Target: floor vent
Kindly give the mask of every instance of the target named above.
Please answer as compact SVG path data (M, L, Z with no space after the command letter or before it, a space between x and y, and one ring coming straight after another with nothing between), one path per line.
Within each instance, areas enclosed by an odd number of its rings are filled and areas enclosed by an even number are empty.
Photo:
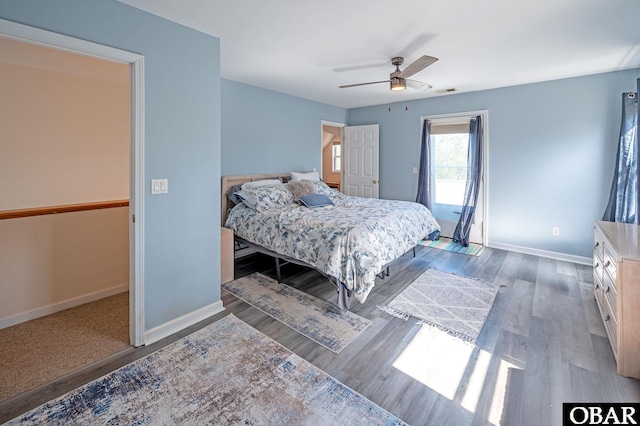
M436 91L436 93L440 94L456 92L456 89L454 88L447 88L449 89L444 89Z

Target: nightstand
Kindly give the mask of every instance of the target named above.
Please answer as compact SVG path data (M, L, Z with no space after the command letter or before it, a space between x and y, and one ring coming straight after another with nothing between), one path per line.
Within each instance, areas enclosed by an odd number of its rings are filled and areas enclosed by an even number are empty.
M225 227L221 227L221 283L225 283L234 280L234 234L232 230Z

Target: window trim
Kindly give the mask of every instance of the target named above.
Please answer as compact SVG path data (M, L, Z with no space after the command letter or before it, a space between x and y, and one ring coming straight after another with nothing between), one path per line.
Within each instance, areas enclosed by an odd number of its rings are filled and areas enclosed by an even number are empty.
M420 152L422 130L423 130L424 121L428 119L431 123L442 124L452 124L464 122L464 117L482 116L483 124L483 174L483 183L482 187L483 203L483 213L484 223L482 237L483 245L489 246L488 236L490 231L489 202L490 195L489 190L490 173L489 164L490 131L489 110L476 110L430 115L423 115L419 117L419 122L417 127L419 131L416 140L417 152Z

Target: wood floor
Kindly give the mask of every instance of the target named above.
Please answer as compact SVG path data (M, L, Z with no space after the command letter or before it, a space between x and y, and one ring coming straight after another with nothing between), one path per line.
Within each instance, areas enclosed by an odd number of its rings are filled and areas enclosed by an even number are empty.
M70 376L28 393L0 407L0 423L147 354L230 313L235 315L411 425L562 425L562 402L640 402L640 381L616 375L614 358L593 297L591 267L488 248L479 257L469 256L418 246L415 259L409 253L392 264L390 277L378 281L365 304L354 303L352 311L373 321L372 325L339 354L335 354L229 294L223 291L224 312L148 347L132 349L120 358ZM487 280L501 285L499 292L475 347L407 321L392 317L376 309L376 305L385 304L398 294L428 267ZM322 299L334 302L336 297L333 286L316 272L294 265L282 267L283 281ZM274 260L261 255L252 255L236 261L236 278L258 271L275 278Z

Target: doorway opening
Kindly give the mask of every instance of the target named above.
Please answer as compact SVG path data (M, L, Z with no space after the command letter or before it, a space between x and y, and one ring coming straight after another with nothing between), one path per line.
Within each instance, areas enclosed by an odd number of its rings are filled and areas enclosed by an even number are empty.
M487 111L470 112L458 113L421 117L421 127L426 119L431 123L430 132L430 187L432 203L432 212L441 227L441 235L448 238L452 237L461 213L467 180L469 141L469 121L478 115L482 116L484 137L482 175L478 193L478 199L474 209L474 216L470 234L470 242L485 245L487 241L486 200L487 176L488 130Z
M41 322L50 314L68 316L69 309L89 307L95 312L99 298L111 305L105 309L128 313L118 338L127 346L144 344L142 268L142 224L143 80L143 56L6 21L0 19L0 70L4 84L15 84L11 107L3 110L10 111L14 126L1 126L4 132L15 132L2 137L3 150L12 167L2 167L4 173L13 173L4 182L9 182L10 190L0 185L4 204L0 205L0 239L14 241L8 259L12 262L11 277L4 276L0 281L7 283L18 281L23 285L3 290L4 300L11 304L0 309L0 328L6 330L23 324ZM108 326L103 335L108 340L114 338ZM84 366L81 361L71 365L71 371ZM25 391L39 384L27 382L27 388L14 390ZM91 335L96 329L81 321ZM71 340L67 346L76 349L79 342ZM133 216L138 216L137 227L133 224ZM10 75L16 78L10 82L4 78ZM112 74L113 69L120 69L120 73Z
M343 137L343 130L346 124L329 122L323 120L321 123L321 179L330 187L340 191L342 187L343 159L342 151L343 149L342 141Z

